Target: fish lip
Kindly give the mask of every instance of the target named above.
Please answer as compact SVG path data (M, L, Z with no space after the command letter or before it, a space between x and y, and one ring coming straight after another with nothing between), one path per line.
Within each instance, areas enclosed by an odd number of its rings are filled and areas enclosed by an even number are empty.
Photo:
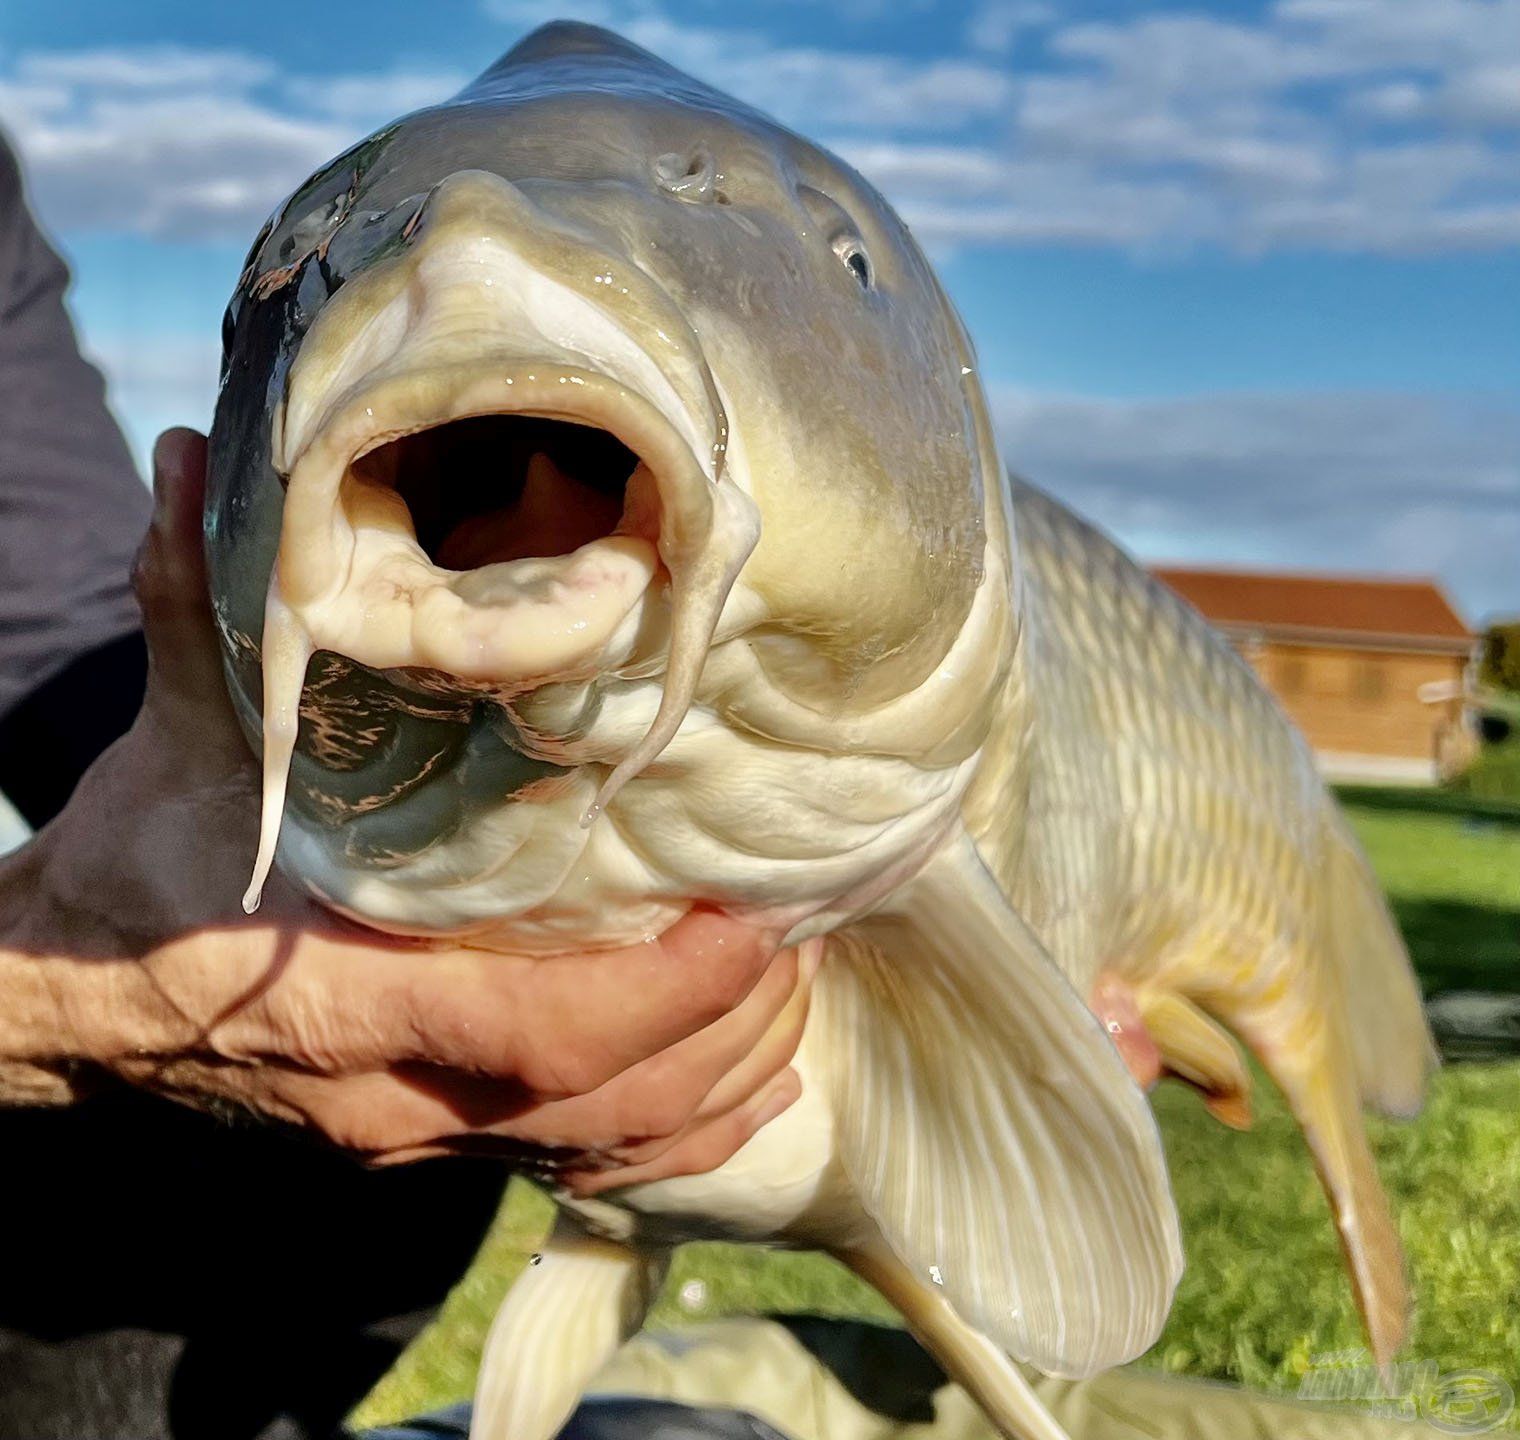
M308 510L328 509L338 499L352 465L377 448L400 438L469 418L505 414L590 425L615 437L649 468L659 490L662 559L667 541L680 545L691 525L705 514L704 499L714 481L676 426L656 405L611 377L583 367L548 361L523 363L505 371L468 364L390 374L363 385L339 403L283 473L287 490L286 531L281 544L281 580L287 600L306 601L331 585L340 566L336 556L285 544L292 528L299 530Z
M497 681L514 689L595 672L631 656L606 653L613 636L627 632L626 622L661 584L707 542L715 479L677 423L651 401L610 375L549 359L501 368L472 361L427 368L399 367L367 377L329 407L288 468L286 506L276 567L282 599L303 612L319 646L324 639L313 619L354 574L361 541L347 511L346 488L359 483L350 472L361 457L398 438L479 415L513 415L567 421L599 428L627 446L652 478L658 498L658 534L618 532L592 540L569 555L508 561L470 571L454 571L432 562L411 535L411 560L444 587L464 576L531 568L572 580L600 557L635 564L631 549L639 543L653 550L647 582L611 597L621 608L605 608L583 625L588 643L546 669L529 663L524 673L474 673L466 656L457 664L437 664L464 679ZM376 668L397 668L394 653L332 638L329 647ZM454 593L465 606L488 611L494 606L471 587L456 587ZM663 668L657 657L640 657L639 673L650 676Z

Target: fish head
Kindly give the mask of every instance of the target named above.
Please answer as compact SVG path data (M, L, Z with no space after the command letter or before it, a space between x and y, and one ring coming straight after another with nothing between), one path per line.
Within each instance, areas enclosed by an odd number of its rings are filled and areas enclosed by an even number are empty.
M778 744L962 763L992 705L1013 592L987 582L989 554L1008 575L1000 470L966 333L905 226L867 182L825 151L606 31L562 23L536 31L454 99L391 124L317 172L279 209L256 241L228 312L206 516L212 587L234 697L250 733L262 733L274 823L284 802L281 753L295 747L285 864L340 908L393 928L457 928L540 906L578 864L589 823L684 730L741 729ZM520 855L515 885L480 893L469 913L415 899L479 875L485 853ZM957 697L892 721L893 706L933 688L971 626L974 644L956 663ZM717 751L681 771L687 786L716 783Z

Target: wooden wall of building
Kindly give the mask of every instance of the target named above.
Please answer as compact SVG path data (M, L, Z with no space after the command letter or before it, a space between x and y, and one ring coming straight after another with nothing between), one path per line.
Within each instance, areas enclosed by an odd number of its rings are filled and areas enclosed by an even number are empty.
M1435 681L1461 681L1467 657L1263 640L1241 645L1240 649L1305 734L1315 751L1352 755L1435 760L1444 734L1453 721L1450 705L1429 705L1418 698L1421 686Z

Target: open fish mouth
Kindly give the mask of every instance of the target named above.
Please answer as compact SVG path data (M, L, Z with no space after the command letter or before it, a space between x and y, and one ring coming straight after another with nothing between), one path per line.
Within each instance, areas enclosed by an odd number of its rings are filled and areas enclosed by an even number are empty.
M612 434L579 423L510 415L475 416L404 436L366 453L352 468L354 481L395 489L408 506L417 542L433 563L455 573L518 560L567 555L622 528L627 485L640 460Z
M280 601L297 615L313 644L377 669L432 668L510 695L550 681L580 678L633 658L646 598L670 585L689 558L691 528L711 483L675 427L648 403L605 375L566 365L532 362L513 371L408 374L359 391L291 470L278 573Z
M728 420L694 332L672 300L648 277L546 218L516 187L494 175L463 171L433 190L409 252L340 288L302 342L274 421L273 458L287 485L280 544L263 626L265 819L250 905L273 857L307 660L321 648L376 669L433 669L509 696L555 681L586 679L634 661L643 675L663 673L661 703L648 732L605 776L585 824L671 740L690 706L712 634L737 573L759 538L758 511L725 470ZM656 625L643 625L651 596L668 603Z

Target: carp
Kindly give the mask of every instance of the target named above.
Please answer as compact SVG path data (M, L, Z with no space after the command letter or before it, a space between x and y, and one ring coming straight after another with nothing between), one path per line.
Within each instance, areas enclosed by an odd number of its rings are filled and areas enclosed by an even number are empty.
M559 1228L496 1318L476 1395L475 1434L541 1440L555 1433L593 1372L639 1321L671 1245L710 1236L828 1250L879 1288L1007 1435L1060 1436L1015 1363L1080 1377L1140 1355L1160 1333L1183 1260L1164 1158L1142 1084L1165 1066L1228 1098L1242 1087L1216 1013L1268 1057L1304 1065L1300 1103L1384 1350L1396 1337L1403 1281L1355 1107L1360 1096L1412 1104L1425 1054L1381 1055L1382 1040L1422 1035L1398 941L1291 728L1207 628L1055 504L1008 486L970 339L925 258L887 202L846 164L606 30L559 23L532 33L454 99L388 126L318 172L279 209L256 241L228 311L205 516L211 585L233 703L264 759L264 821L248 907L273 861L339 913L390 932L543 955L657 935L699 903L773 929L822 958L796 1060L800 1096L716 1171L560 1198ZM1384 985L1390 1019L1371 1024L1353 986ZM1333 887L1350 888L1353 919L1327 920Z

